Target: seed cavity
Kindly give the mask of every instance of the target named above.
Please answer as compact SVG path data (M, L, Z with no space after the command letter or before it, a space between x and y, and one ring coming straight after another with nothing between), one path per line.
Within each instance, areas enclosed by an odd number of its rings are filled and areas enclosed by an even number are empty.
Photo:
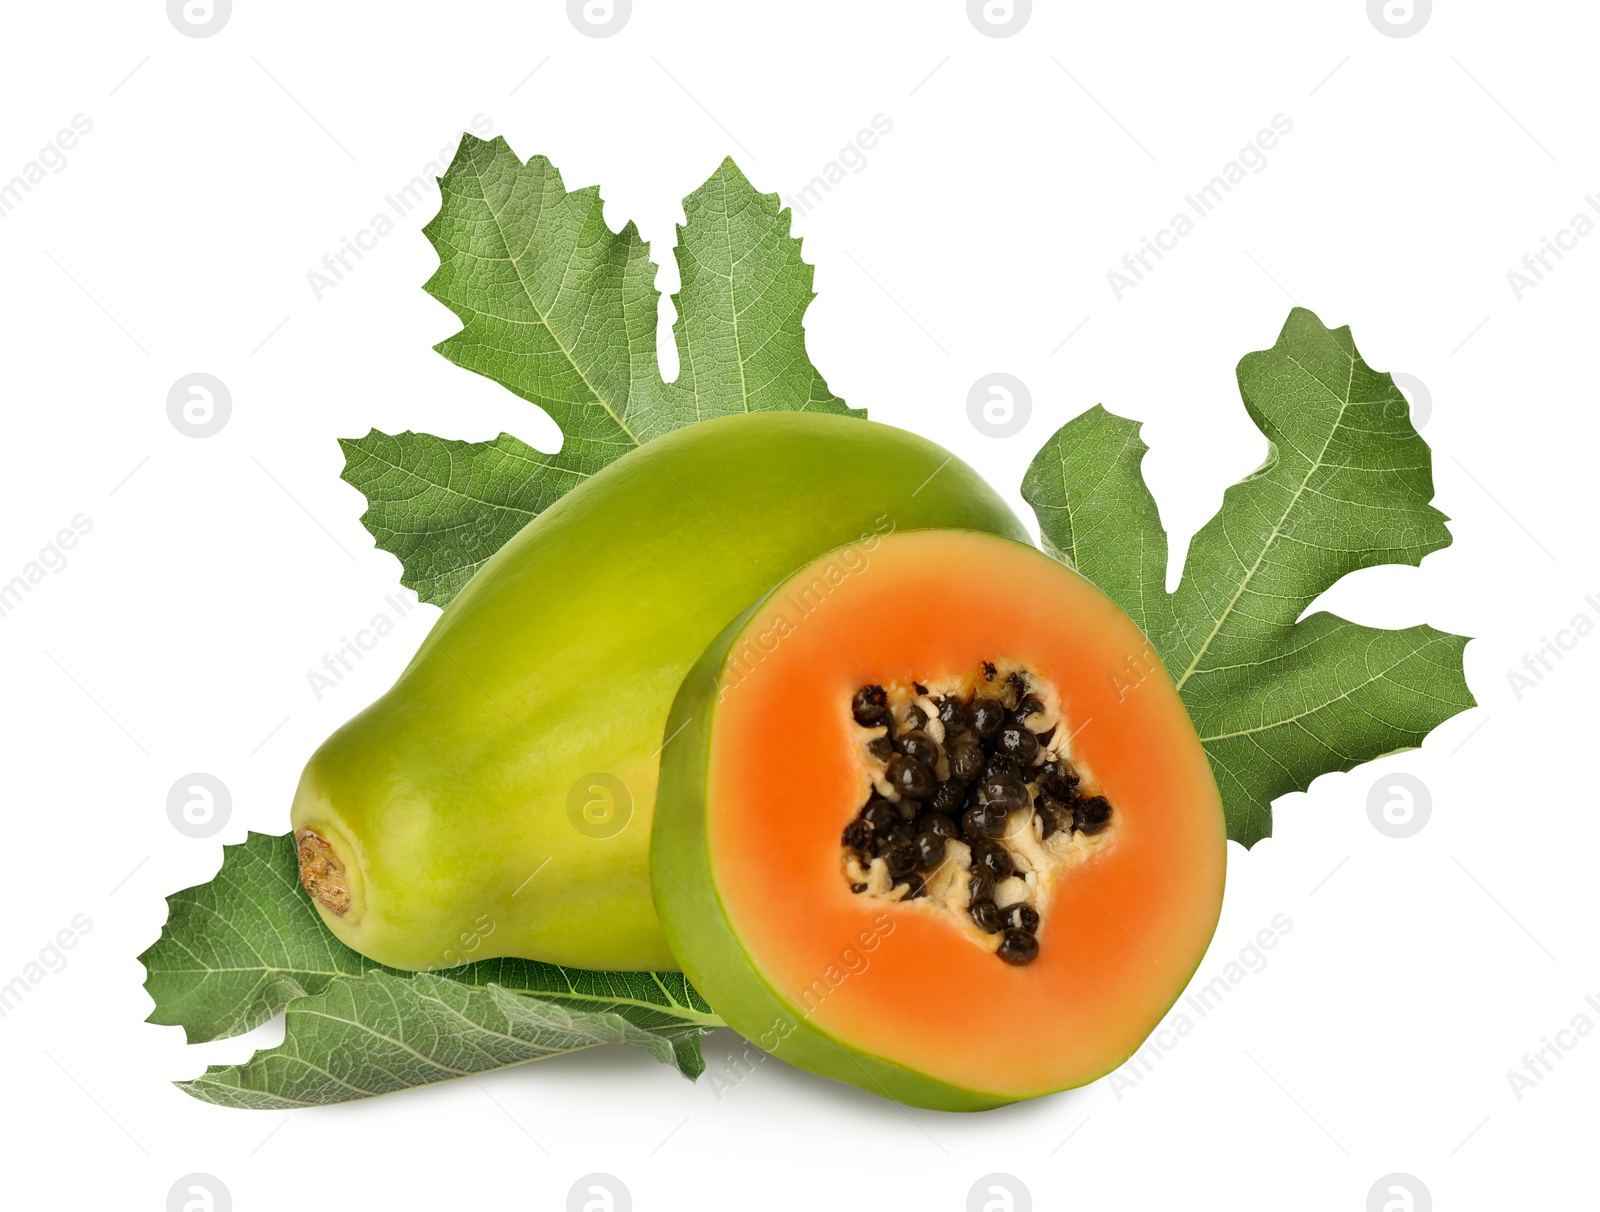
M1011 966L1027 965L1036 959L1055 876L1106 848L1114 840L1116 822L1112 803L1072 760L1059 697L1054 687L1013 661L986 661L966 676L861 686L849 703L868 792L856 816L842 829L843 875L854 894L905 904L946 917L958 931Z

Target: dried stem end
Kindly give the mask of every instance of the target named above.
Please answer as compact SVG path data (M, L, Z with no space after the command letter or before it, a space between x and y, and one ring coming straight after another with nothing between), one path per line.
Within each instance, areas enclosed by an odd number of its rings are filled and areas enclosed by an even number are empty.
M314 830L302 829L296 832L296 840L301 883L308 895L317 903L338 917L344 917L350 908L351 898L344 868L332 846Z

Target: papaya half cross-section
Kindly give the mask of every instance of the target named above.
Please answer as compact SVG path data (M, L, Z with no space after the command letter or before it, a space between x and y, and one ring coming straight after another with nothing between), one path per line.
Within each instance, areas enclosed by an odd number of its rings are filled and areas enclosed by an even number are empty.
M895 428L833 414L765 413L720 418L684 427L623 456L561 498L496 553L451 602L392 689L328 738L306 766L292 809L304 884L339 939L379 962L406 969L441 968L511 955L594 969L665 969L675 965L654 913L649 889L648 844L666 716L684 675L726 621L819 553L868 536L925 528L964 527L1023 538L1019 521L977 474L934 443Z
M1178 997L1211 941L1223 897L1226 845L1220 794L1183 703L1141 632L1111 600L1064 564L1012 540L966 531L897 533L821 557L725 628L684 681L669 723L652 845L652 883L660 919L682 968L730 1025L783 1060L909 1104L948 1110L977 1110L1082 1084L1108 1073L1133 1053Z

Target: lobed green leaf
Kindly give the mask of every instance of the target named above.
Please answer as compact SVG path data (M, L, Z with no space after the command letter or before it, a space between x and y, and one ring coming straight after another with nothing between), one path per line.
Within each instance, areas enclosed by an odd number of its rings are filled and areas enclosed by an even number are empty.
M191 1044L241 1034L288 1008L286 1041L242 1066L220 1066L181 1088L199 1097L232 1105L304 1105L359 1096L350 1092L381 1084L374 1069L347 1068L360 1062L425 1080L432 1069L391 1052L418 1048L440 1066L462 1068L469 1055L483 1058L478 1071L608 1042L640 1045L692 1078L703 1070L698 1035L722 1023L681 972L594 972L517 959L486 960L435 973L411 973L383 967L343 945L329 932L300 887L294 838L251 833L243 843L225 847L222 869L210 882L169 896L169 917L159 940L141 956L155 1008L148 1021L183 1027ZM384 1007L413 1016L415 1021L395 1024ZM485 1035L496 1031L511 1038L491 1047Z
M1322 612L1300 619L1312 601L1348 572L1384 563L1413 564L1451 542L1444 515L1432 506L1431 452L1410 423L1408 405L1390 377L1365 365L1347 328L1329 330L1309 311L1295 308L1273 348L1245 356L1237 377L1246 408L1269 442L1263 466L1225 492L1221 509L1193 538L1176 592L1166 592L1167 538L1139 467L1145 450L1137 424L1095 407L1062 427L1036 456L1024 480L1023 495L1035 509L1047 549L1104 589L1143 629L1174 680L1204 743L1223 796L1230 836L1248 846L1270 833L1272 798L1308 786L1313 778L1418 744L1440 722L1475 705L1461 666L1466 639L1422 626L1397 631L1365 627Z
M467 135L441 183L442 209L424 230L440 255L440 266L425 288L458 316L463 328L436 347L449 360L501 384L545 411L563 431L562 449L549 456L504 433L493 442L450 441L425 434L378 432L341 442L348 460L343 475L370 503L363 520L379 545L402 560L402 583L441 607L507 539L576 484L655 436L696 421L731 413L778 410L850 413L806 356L802 318L813 297L813 276L776 195L758 194L730 158L684 202L686 222L679 226L676 340L681 372L674 382L663 381L658 361L656 267L632 222L616 233L607 228L597 188L566 191L559 173L544 156L521 163L501 137L487 142Z
M387 971L375 971L356 981L340 982L315 995L298 998L288 1005L285 1040L276 1048L259 1051L244 1065L209 1067L201 1077L177 1085L200 1100L243 1109L282 1109L345 1102L528 1062L604 1044L629 1044L643 1048L693 1079L705 1068L698 1047L699 1025L683 1023L671 1028L642 1029L622 1013L570 1008L557 1002L514 992L493 984L478 989L441 974L418 973L406 979Z

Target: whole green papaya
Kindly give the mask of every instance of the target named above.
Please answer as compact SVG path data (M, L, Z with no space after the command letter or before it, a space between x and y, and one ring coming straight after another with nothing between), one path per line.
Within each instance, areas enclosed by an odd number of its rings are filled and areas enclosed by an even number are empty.
M304 884L333 933L352 948L394 968L431 969L508 955L594 969L676 968L652 905L647 853L664 726L683 677L728 621L810 559L853 542L861 559L890 531L964 527L1029 541L1016 516L972 469L935 444L900 429L837 415L772 412L723 417L683 427L630 452L565 495L498 551L451 602L391 690L333 734L306 765L292 808ZM819 585L807 609L824 608L828 586Z

